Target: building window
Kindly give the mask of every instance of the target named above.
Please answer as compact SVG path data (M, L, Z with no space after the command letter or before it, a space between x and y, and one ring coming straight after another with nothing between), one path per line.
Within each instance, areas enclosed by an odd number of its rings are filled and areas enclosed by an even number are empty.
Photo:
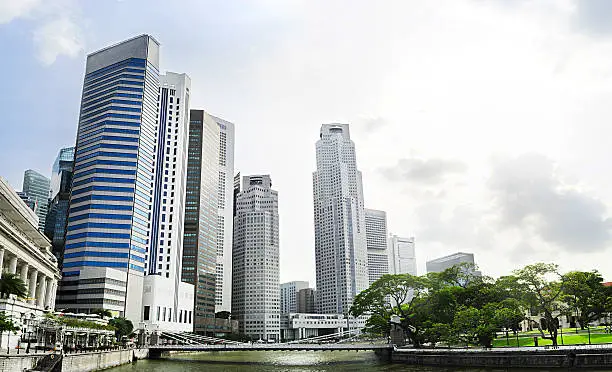
M143 319L146 320L144 321L149 320L150 312L150 306L144 306L144 314Z

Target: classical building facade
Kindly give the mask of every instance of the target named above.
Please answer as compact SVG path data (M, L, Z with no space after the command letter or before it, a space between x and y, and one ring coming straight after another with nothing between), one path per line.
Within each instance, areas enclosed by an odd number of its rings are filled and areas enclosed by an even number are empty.
M0 310L12 318L14 322L22 328L27 327L29 321L40 317L45 310L53 310L55 306L55 296L58 282L60 275L56 259L51 252L51 242L38 230L39 224L38 216L27 206L4 179L0 177L0 269L4 272L16 274L26 283L28 298L18 298L12 294L9 298L0 298ZM1 335L0 347L15 346L19 337L6 333Z

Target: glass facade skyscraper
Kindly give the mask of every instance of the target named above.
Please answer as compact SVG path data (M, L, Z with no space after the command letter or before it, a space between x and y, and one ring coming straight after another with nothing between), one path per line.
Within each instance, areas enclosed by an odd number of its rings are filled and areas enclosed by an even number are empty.
M159 85L159 44L152 36L142 35L90 54L87 58L75 152L74 175L71 192L61 288L57 306L81 312L103 307L134 321L141 320L144 268L149 241L156 162L157 132L157 105Z
M50 194L50 179L33 170L26 170L24 176L22 192L26 195L28 200L26 203L35 212L39 219L39 225L38 227L41 232L44 232Z
M52 167L51 186L51 198L45 224L45 234L52 242L52 252L58 260L58 263L61 269L63 262L63 256L65 243L66 227L70 196L70 190L72 182L74 167L74 147L70 147L61 149Z

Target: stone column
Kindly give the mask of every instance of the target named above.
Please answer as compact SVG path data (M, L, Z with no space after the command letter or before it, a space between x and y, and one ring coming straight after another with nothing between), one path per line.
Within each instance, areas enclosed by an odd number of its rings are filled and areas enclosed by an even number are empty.
M38 275L38 271L37 269L33 269L30 274L29 281L29 288L28 286L30 300L28 301L30 304L34 304L35 302L34 298L36 297L36 284Z
M0 248L0 272L4 271L3 270L3 266L4 258L5 249L4 248Z
M46 289L46 276L43 275L40 280L38 288L38 294L36 300L36 305L40 307L44 307L44 297Z
M56 281L55 279L51 279L47 286L45 298L44 307L53 310L51 307L52 307L52 300L53 292L55 289L56 285Z
M27 284L27 275L29 268L29 264L24 262L21 267L20 270L20 277L22 281L26 284Z
M14 256L10 258L8 272L12 274L16 274L17 272L17 268L18 258L15 256Z

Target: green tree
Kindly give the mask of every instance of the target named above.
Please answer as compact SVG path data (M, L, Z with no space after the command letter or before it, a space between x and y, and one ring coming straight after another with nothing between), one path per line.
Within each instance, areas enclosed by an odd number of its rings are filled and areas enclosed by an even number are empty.
M599 319L607 312L611 310L612 300L609 289L603 286L603 277L596 271L586 272L574 271L564 275L564 294L563 299L568 306L570 311L575 310L581 330L585 328L592 321Z
M117 317L109 320L109 325L115 328L115 334L117 341L121 340L123 336L127 336L131 334L133 330L133 325L131 321L123 317Z
M93 314L96 314L100 316L102 318L108 318L112 317L112 314L110 310L101 308L96 308L98 309L94 309L90 312Z
M538 263L526 266L522 269L513 271L517 278L517 282L522 288L524 301L530 306L532 313L538 314L542 316L540 322L529 319L531 323L536 325L543 339L551 340L555 348L558 344L557 338L559 326L559 317L563 315L567 312L567 307L562 301L562 297L565 287L565 278L558 271L558 265L554 264ZM543 332L548 331L548 336Z
M10 295L15 295L18 297L27 297L27 289L24 283L18 275L9 273L7 272L3 272L0 278L0 296L3 298L9 298Z
M0 333L7 331L16 333L19 329L13 322L11 318L7 316L5 312L0 312Z

